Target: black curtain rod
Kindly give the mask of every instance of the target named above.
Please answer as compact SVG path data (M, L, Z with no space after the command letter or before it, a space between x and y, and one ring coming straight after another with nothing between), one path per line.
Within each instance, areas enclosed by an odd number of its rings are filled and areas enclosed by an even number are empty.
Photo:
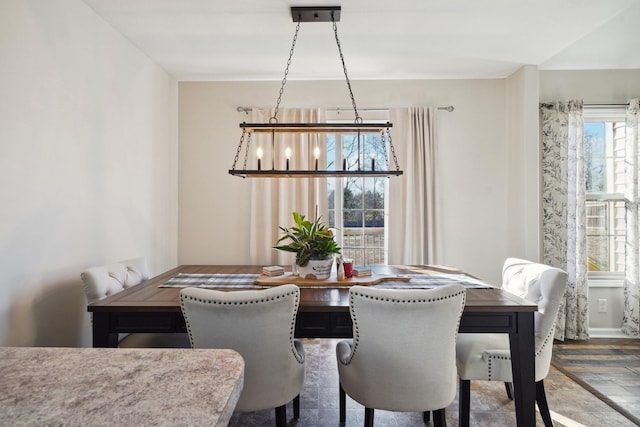
M247 114L254 109L250 107L245 107L239 106L235 109L239 112L243 112ZM357 109L360 111L388 111L388 108L365 108L363 109ZM437 107L437 110L445 110L449 112L453 112L455 108L451 105L447 106ZM351 111L350 109L344 108L345 109L337 108L329 108L328 111Z

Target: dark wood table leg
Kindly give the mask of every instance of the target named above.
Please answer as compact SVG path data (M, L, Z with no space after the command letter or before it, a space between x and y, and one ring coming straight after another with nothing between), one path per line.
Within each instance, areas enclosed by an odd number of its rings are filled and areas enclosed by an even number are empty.
M92 324L93 328L92 332L93 334L93 348L104 347L110 347L115 348L118 344L118 333L110 333L109 329L110 321L110 317L109 313L94 312Z
M521 312L517 314L517 332L513 332L509 334L510 340L515 404L517 421L518 427L530 426L532 427L536 425L535 403L535 352L534 329L534 312Z

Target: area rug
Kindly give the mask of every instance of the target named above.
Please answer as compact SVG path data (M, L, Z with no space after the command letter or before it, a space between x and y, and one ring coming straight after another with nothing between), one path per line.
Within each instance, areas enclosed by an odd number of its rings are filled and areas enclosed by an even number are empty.
M303 390L300 394L300 420L292 420L292 403L287 404L287 425L291 427L325 427L329 426L362 427L364 420L364 407L347 396L346 424L339 424L339 399L338 386L339 382L335 348L340 339L303 339L305 354L305 374ZM635 427L634 423L586 390L556 368L551 367L549 374L545 380L546 392L552 415L554 427L593 427L598 426L613 427ZM511 427L516 425L514 402L507 397L503 383L492 381L472 381L471 388L472 407L470 425L474 427ZM404 427L421 427L432 426L432 423L424 423L421 412L396 412L375 410L375 425L379 427L385 426ZM275 425L275 412L272 408L261 411L240 413L235 413L228 427L271 427ZM455 400L446 408L447 426L459 426L457 394ZM537 414L537 426L542 426L541 416Z

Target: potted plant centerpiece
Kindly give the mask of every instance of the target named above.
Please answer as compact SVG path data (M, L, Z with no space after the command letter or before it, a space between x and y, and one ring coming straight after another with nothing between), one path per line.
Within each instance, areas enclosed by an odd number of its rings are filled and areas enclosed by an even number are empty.
M276 243L275 249L290 252L296 253L295 262L301 277L308 279L315 279L324 280L329 278L333 264L333 254L341 254L341 249L335 241L331 229L321 222L319 216L312 222L305 219L305 216L297 212L292 212L295 225L290 228L286 227L279 227L284 234ZM288 240L287 244L279 244Z

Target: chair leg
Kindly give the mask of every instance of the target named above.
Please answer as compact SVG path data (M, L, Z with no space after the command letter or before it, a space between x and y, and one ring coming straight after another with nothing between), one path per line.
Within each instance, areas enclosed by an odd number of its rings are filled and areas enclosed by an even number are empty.
M431 413L430 411L424 411L423 414L423 419L424 423L428 423L430 421L430 417Z
M343 388L340 383L339 388L339 411L340 423L345 423L346 421L346 394Z
M286 427L286 404L275 408L276 423L276 427Z
M541 415L544 423L545 427L553 427L552 419L551 418L549 408L547 403L543 380L539 380L541 381L536 382L536 401Z
M470 380L463 380L461 379L459 383L459 427L469 427L470 409Z
M374 409L365 407L364 427L373 427L374 425Z
M294 416L293 414L294 419L299 419L300 417L300 395L298 394L293 400L293 410Z
M433 415L434 427L446 427L446 413L444 408L433 411Z
M510 400L514 400L513 395L513 384L510 382L506 382L504 383L505 385L506 393L508 397Z

